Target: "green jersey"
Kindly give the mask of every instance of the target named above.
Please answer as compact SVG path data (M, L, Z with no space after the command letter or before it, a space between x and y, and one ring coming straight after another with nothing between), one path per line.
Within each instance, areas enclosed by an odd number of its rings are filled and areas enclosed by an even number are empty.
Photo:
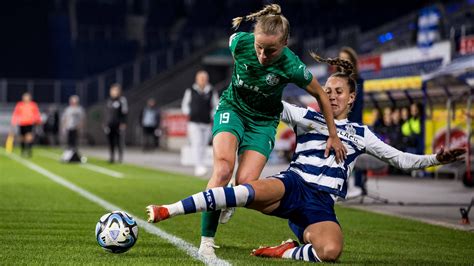
M231 36L229 42L230 50L234 59L234 67L231 83L221 96L221 100L234 106L246 116L261 120L273 120L278 119L283 107L281 102L283 90L288 83L293 83L304 89L312 80L312 75L307 69L305 64L287 47L283 49L282 54L278 60L270 65L266 66L260 64L254 47L254 42L255 38L253 33L239 32Z

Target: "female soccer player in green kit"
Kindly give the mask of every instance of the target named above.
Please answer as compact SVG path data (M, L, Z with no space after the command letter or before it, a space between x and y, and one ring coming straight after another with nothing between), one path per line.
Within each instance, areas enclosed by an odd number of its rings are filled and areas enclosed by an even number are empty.
M206 188L227 186L233 175L237 150L239 163L235 180L237 184L243 184L258 179L274 146L276 130L283 107L281 102L283 90L288 83L294 83L316 98L320 105L329 129L329 136L325 152L326 157L333 150L338 161L344 161L347 151L337 136L336 129L328 97L316 80L301 61L287 46L289 35L289 22L281 13L280 5L273 4L265 7L260 11L244 17L238 17L233 20L233 25L236 30L242 20L256 20L253 33L243 32L237 32L230 37L229 46L234 59L234 67L231 83L222 95L214 117L213 134L213 172ZM214 238L219 221L220 211L203 213L201 225L202 235L199 253L208 258L215 257L214 247Z

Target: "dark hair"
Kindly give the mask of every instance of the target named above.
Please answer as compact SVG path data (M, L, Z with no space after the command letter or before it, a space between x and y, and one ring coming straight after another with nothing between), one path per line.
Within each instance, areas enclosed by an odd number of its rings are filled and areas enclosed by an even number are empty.
M237 30L243 20L248 21L252 20L257 22L254 25L254 30L259 29L265 34L271 35L282 34L282 40L287 41L289 37L289 33L290 29L288 20L282 15L281 11L281 7L277 4L273 4L265 6L262 10L243 17L237 17L232 20L232 23L234 30Z
M354 66L350 61L343 59L336 57L338 58L327 58L325 59L321 57L315 53L311 51L310 50L310 55L314 60L331 65L338 67L338 72L333 73L330 77L337 77L347 79L350 91L350 93L356 93L357 86L356 83L356 75L354 72Z
M340 52L343 52L349 55L349 58L351 62L353 65L353 71L356 75L356 78L354 79L357 79L359 75L358 64L358 58L357 54L353 48L345 46L340 49ZM338 71L340 71L339 68Z

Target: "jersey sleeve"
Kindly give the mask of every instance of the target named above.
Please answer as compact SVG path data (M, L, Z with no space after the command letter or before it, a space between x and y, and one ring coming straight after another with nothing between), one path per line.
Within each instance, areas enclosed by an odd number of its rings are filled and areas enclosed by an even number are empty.
M281 120L286 123L292 128L300 121L303 119L307 112L307 109L295 106L284 101L282 101L283 106L283 110L281 114Z
M186 89L186 90L181 103L181 109L183 113L183 114L188 115L190 114L190 110L191 94L191 90L190 88Z
M366 149L367 153L372 155L400 169L418 169L427 167L439 164L435 154L431 155L420 155L409 153L403 152L387 144L382 141L367 127L365 129L366 135L365 133Z
M313 76L309 70L307 69L306 65L297 58L297 62L292 78L292 82L301 88L305 89L309 85L313 78Z
M232 34L229 39L229 48L233 56L234 56L235 51L239 40L245 33L246 32L237 32L233 34Z

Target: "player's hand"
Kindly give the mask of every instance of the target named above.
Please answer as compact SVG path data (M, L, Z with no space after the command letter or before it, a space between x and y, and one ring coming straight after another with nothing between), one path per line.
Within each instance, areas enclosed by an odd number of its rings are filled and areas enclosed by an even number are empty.
M443 147L437 152L436 157L436 158L440 163L445 164L457 161L462 160L462 157L459 157L467 152L465 148L457 148L448 150L444 150L444 147Z
M336 162L339 163L344 161L347 157L347 150L340 139L336 136L330 136L327 141L327 143L324 155L326 157L328 157L331 149L335 151Z

